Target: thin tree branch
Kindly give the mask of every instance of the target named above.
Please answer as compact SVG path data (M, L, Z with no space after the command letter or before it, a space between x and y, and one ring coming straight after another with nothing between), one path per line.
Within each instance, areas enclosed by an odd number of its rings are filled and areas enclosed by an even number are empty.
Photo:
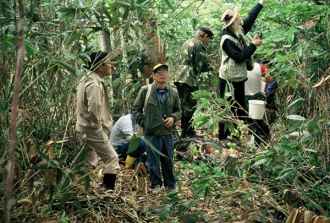
M6 172L5 195L5 200L4 211L5 209L4 218L4 222L10 223L11 209L15 201L13 194L14 188L15 169L16 163L16 148L17 134L16 130L18 110L19 98L19 94L21 82L21 77L23 69L24 61L25 50L24 45L24 7L23 0L16 0L16 14L17 18L16 23L17 37L17 56L15 77L14 86L14 92L12 100L11 109L10 119L8 147L8 160L6 166Z

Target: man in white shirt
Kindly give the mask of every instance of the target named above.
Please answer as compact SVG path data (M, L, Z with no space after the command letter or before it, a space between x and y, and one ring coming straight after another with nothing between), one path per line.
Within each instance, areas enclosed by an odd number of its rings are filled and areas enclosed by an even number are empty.
M264 64L255 63L252 71L248 71L248 79L245 83L245 94L246 100L266 100L266 117L267 122L264 120L250 120L249 127L252 131L255 136L255 141L256 145L260 145L260 144L269 140L270 138L270 125L274 122L276 114L275 95L277 87L277 83L268 73L268 66Z
M253 96L263 91L262 86L262 82L261 78L262 76L261 71L261 67L259 63L254 63L253 70L247 72L247 80L245 83L245 95L248 96Z
M134 151L129 151L129 147L130 141L133 136L137 131L138 127L134 124L132 123L136 123L131 119L133 118L132 114L128 114L121 117L120 117L114 125L111 132L110 141L116 150L116 151L121 159L126 159L126 167L132 166L127 163L130 162L134 162L138 158L140 159L146 151L146 147L144 141L140 139L138 144L137 147L132 149Z

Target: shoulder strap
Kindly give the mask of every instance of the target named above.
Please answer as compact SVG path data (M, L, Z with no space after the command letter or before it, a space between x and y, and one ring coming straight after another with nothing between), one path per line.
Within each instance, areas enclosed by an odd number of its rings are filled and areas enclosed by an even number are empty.
M147 106L147 104L151 94L152 84L148 84L147 87L147 91L144 103L143 112L144 114Z

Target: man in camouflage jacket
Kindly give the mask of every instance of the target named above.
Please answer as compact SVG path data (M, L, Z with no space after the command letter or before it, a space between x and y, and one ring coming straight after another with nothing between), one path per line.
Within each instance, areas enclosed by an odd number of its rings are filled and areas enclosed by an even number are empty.
M191 121L193 114L195 110L196 102L192 97L192 92L197 91L201 80L201 76L204 72L208 72L212 70L209 63L208 58L207 51L207 47L209 40L213 38L213 32L208 28L204 27L200 27L197 31L195 37L185 42L182 48L182 52L180 60L181 64L180 73L175 83L177 87L179 95L181 101L182 113L181 123L182 131L182 137L193 137L195 134Z

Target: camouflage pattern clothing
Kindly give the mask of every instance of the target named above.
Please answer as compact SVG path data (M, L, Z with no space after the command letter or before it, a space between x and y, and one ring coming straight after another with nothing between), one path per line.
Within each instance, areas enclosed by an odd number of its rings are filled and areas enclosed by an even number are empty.
M184 43L181 51L180 60L181 62L179 75L176 81L180 83L184 83L192 87L199 86L200 81L202 73L211 71L212 70L209 64L208 60L207 49L205 45L202 41L197 38L192 38Z
M117 154L109 141L109 137L112 125L112 117L108 109L108 97L106 89L104 85L104 81L100 76L95 73L91 73L82 78L77 88L77 92L76 117L77 115L76 129L82 142L87 146L90 151L91 156L95 157L94 152L103 160L106 166L104 170L104 174L116 174L120 168ZM95 163L90 162L90 164L95 165Z
M192 117L195 110L196 102L192 97L192 93L197 90L200 85L203 81L203 77L206 76L207 77L208 72L212 70L209 64L208 59L207 50L205 45L202 41L197 38L192 38L184 43L180 57L181 64L180 67L180 72L175 84L177 87L179 95L181 101L182 115L181 121L182 133L182 137L191 137L195 135L195 132L192 126Z

